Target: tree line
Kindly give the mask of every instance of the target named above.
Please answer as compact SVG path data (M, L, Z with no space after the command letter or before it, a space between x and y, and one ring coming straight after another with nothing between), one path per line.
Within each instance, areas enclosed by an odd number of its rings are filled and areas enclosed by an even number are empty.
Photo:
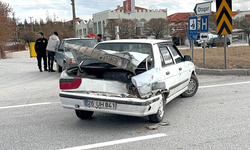
M33 22L28 23L25 18L24 23L20 22L18 18L15 18L15 15L12 11L12 9L9 4L4 2L0 1L0 47L0 56L4 57L4 52L6 49L6 44L10 42L19 42L28 43L37 40L37 32L42 31L47 39L56 30L59 34L59 38L61 39L75 36L74 35L73 26L72 20L71 22L60 22L52 21L47 14L45 22L42 18L39 22L36 20ZM107 26L105 27L105 31L111 35L111 39L115 39L115 26L119 26L119 38L124 39L134 38L136 34L136 22L128 19L116 19L108 22ZM149 36L153 36L157 39L162 39L166 33L171 31L171 28L168 24L167 20L162 18L153 18L144 24L143 29L143 33ZM233 20L233 27L241 30L249 36L250 32L250 17L244 17ZM175 21L174 26L182 26L182 29L172 33L172 37L178 37L182 39L187 37L188 31L187 22L180 20L176 22ZM209 26L212 31L216 31L216 25L217 27L216 18L216 12L209 16Z
M72 22L58 22L52 21L49 16L46 16L46 21L40 20L39 22L36 20L29 23L28 24L25 18L24 23L20 22L19 23L19 19L15 17L15 13L12 10L11 6L7 3L0 1L0 53L0 57L4 57L5 56L4 51L8 50L8 47L6 47L6 44L12 42L24 43L25 44L30 42L34 42L37 38L38 32L43 32L46 39L47 38L48 39L50 35L52 35L55 30L59 33L59 39L67 38L69 37L73 37L74 34Z

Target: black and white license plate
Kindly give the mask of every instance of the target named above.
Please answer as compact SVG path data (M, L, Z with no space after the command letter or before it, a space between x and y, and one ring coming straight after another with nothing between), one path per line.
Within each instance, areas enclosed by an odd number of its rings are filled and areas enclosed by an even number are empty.
M92 107L102 109L102 108L105 109L116 109L116 103L114 102L107 102L103 101L89 100L85 100L85 106L90 107Z

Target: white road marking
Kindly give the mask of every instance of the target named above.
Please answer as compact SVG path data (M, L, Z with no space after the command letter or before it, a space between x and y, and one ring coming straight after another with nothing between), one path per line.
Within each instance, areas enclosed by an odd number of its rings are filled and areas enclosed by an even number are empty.
M30 104L20 105L8 106L4 107L0 107L0 109L4 109L15 108L25 107L34 106L43 105L47 105L56 103L60 103L58 102L46 102L44 103L38 103Z
M102 147L115 145L120 144L128 143L130 142L134 142L138 141L151 139L155 138L159 138L162 137L167 136L167 135L163 133L161 134L157 134L144 136L131 138L118 140L106 142L93 144L89 145L79 146L80 147L75 147L63 149L60 150L84 150L89 149Z
M241 82L235 83L221 84L215 85L203 86L198 87L200 88L205 88L218 87L224 86L237 85L246 84L250 84L250 80L249 82Z

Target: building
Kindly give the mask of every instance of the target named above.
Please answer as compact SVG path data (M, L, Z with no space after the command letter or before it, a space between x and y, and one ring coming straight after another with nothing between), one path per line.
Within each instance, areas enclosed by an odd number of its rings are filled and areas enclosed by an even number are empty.
M109 35L105 32L105 28L109 21L111 21L117 19L130 19L137 23L136 24L137 28L140 28L140 34L143 34L143 30L144 24L148 21L153 18L162 18L166 19L166 9L159 9L155 10L147 9L139 7L135 7L135 12L130 14L125 14L123 10L123 7L118 6L117 9L113 10L108 10L93 14L93 19L88 21L82 21L78 24L76 28L78 33L78 37L84 37L87 33L92 32L95 34L100 34L104 35L103 37L105 38Z
M168 32L173 39L178 38L180 45L185 45L189 44L187 32L188 26L188 18L191 16L195 16L194 12L178 13L172 14L167 17L167 9L156 9L158 10L147 9L140 7L135 6L135 12L130 14L124 13L123 8L119 6L114 10L107 10L97 13L93 14L93 18L89 20L82 20L79 24L78 22L76 27L77 31L77 37L83 37L89 33L102 34L105 40L109 40L110 35L106 31L105 33L105 28L108 23L113 20L120 19L130 19L136 22L136 27L140 29L139 32L138 37L143 37L143 31L144 23L148 22L151 18L163 18L168 20ZM244 41L248 40L247 35L241 30L233 29L233 35L228 35L232 43L236 39ZM210 15L211 21L209 18L210 23L213 22L210 26L209 33L216 34L216 12L214 12ZM233 21L237 18L250 16L250 11L238 11L232 11ZM198 29L199 27L199 20L198 22ZM198 21L199 19L201 17L198 17Z

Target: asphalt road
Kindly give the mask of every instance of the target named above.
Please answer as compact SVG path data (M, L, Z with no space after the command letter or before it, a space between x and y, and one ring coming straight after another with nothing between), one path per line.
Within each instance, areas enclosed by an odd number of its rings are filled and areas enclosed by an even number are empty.
M198 75L200 87L196 95L191 98L176 98L166 106L166 113L163 121L164 125L150 123L147 117L136 117L108 114L95 113L92 120L81 120L76 117L73 110L62 108L58 94L59 90L59 85L58 81L60 74L56 72L51 73L47 72L39 72L34 58L21 58L19 59L10 59L0 60L0 77L1 81L0 86L0 150L8 150L50 150L71 148L75 150L81 149L128 150L134 149L139 150L186 149L184 150L196 149L241 150L249 149L250 145L250 94L249 90L250 86L250 80L249 76L216 76ZM157 126L158 128L154 130L147 129L148 126L152 127Z

